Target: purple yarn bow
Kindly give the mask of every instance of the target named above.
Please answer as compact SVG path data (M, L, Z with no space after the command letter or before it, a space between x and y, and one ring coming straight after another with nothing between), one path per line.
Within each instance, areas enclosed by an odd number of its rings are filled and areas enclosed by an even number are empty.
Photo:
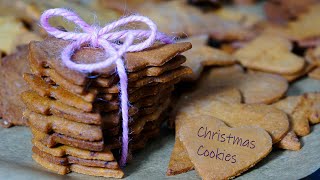
M40 21L42 27L51 35L57 38L73 41L62 51L61 56L62 62L69 68L79 71L86 72L91 72L95 70L105 68L115 63L120 80L121 103L122 121L122 126L123 130L122 135L122 147L120 165L123 166L126 164L128 153L128 145L129 141L128 136L129 132L128 127L128 107L129 105L127 88L128 86L128 80L124 62L122 58L126 52L135 52L140 51L153 45L155 41L160 41L164 43L173 43L173 39L165 34L158 32L156 24L146 17L137 15L132 15L111 23L102 28L90 26L75 13L69 10L60 8L46 10L41 16ZM104 49L108 58L104 61L88 64L79 64L74 62L70 59L73 53L81 47L81 45L89 42L94 47L99 47ZM68 32L62 31L50 25L49 19L54 16L61 16L79 26L84 32ZM116 31L116 29L132 22L141 22L146 24L151 30L122 30ZM144 41L134 44L134 39L145 39ZM123 39L123 44L120 45L115 42Z

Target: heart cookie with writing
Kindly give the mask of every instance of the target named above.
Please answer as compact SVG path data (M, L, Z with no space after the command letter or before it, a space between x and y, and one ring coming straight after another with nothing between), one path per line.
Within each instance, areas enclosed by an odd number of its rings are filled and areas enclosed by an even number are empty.
M185 121L185 125L181 127L179 134L181 139L196 170L203 179L228 179L239 175L255 165L258 162L268 155L272 149L272 140L269 134L264 129L256 127L247 127L231 128L229 127L221 121L214 117L209 115L200 115L195 117L189 116Z

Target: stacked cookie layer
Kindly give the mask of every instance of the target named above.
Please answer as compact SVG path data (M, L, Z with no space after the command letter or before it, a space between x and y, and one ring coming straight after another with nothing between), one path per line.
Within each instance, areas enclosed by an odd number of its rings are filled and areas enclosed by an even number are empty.
M118 85L119 79L114 66L98 70L89 74L80 72L67 68L62 62L60 57L62 51L69 42L53 38L49 38L42 42L31 42L29 46L29 60L32 73L24 74L24 78L32 90L22 93L22 99L27 107L24 114L33 133L33 157L35 161L47 168L60 174L65 174L72 171L90 175L121 178L123 175L112 152L114 150L120 149L122 129L119 96L120 91ZM175 85L184 76L191 73L191 69L181 65L187 60L181 53L191 48L191 43L179 43L168 45L156 45L151 48L141 52L131 53L126 54L125 60L128 77L128 90L130 105L129 112L130 120L129 124L131 140L129 146L131 151L144 147L146 141L158 134L160 126L164 122L166 113L170 103L171 94ZM72 60L78 63L91 63L105 60L106 55L102 49L84 47L73 55Z

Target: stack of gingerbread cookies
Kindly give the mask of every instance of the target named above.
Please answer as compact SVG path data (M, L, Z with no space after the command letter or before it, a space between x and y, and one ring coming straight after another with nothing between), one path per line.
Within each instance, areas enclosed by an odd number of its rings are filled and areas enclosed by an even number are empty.
M120 178L124 176L117 162L117 155L121 146L122 125L119 96L119 79L114 65L91 73L79 72L68 68L61 62L61 52L70 42L53 38L48 38L41 42L30 42L29 47L29 62L32 73L23 75L31 90L22 93L21 97L26 106L24 114L33 135L33 159L41 165L50 170L60 174L65 174L71 171L91 175ZM191 73L191 69L182 65L187 59L181 53L191 48L191 43L167 44L169 45L157 44L152 47L141 52L127 53L125 57L125 61L128 78L128 91L130 104L129 113L130 119L129 123L130 133L129 152L144 147L146 141L158 134L160 127L166 118L166 113L169 106L174 85L179 82L182 77ZM91 63L105 60L107 54L100 48L83 47L72 56L72 61L80 63Z

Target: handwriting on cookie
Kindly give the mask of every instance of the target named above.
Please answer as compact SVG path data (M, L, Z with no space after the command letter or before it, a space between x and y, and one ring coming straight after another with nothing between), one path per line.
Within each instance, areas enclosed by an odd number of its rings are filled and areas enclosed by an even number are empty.
M239 136L234 135L230 133L227 134L220 131L221 130L215 131L210 130L206 127L201 126L198 130L197 135L197 137L211 140L232 145L243 147L245 147L249 149L253 149L256 147L255 144L256 141L248 139L245 139ZM197 155L212 158L214 158L218 160L225 161L233 163L237 163L236 155L231 153L229 153L222 149L217 148L211 149L209 149L203 145L200 145L197 151Z

